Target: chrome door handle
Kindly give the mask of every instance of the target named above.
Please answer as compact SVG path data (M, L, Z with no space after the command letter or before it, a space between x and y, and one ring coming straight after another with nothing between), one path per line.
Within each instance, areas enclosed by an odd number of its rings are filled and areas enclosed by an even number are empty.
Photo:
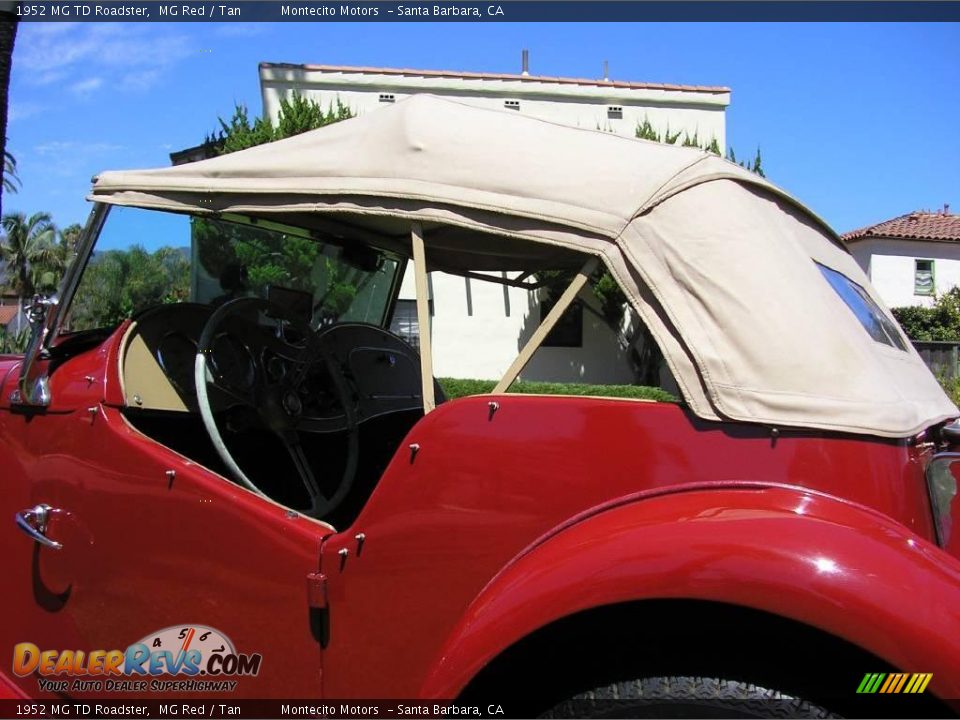
M34 541L56 550L62 549L63 545L46 537L45 533L50 514L57 511L46 504L41 503L32 508L18 512L15 516L15 521L18 527Z

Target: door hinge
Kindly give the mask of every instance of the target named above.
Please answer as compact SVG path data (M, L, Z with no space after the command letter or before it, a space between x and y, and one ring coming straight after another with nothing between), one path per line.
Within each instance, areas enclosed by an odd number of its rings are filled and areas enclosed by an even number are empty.
M311 634L322 648L326 648L330 641L330 624L327 582L327 578L323 573L312 572L307 575L307 594L309 621Z
M328 609L327 577L321 573L312 572L307 575L307 599L309 607L313 609Z

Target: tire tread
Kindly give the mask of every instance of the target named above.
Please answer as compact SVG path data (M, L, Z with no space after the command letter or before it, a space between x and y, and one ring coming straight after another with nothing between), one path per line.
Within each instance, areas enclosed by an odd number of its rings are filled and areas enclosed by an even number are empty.
M709 677L673 676L643 678L619 682L594 688L574 696L556 705L540 717L558 719L584 717L584 702L594 703L598 716L625 717L624 711L642 718L644 710L653 711L650 717L656 717L669 701L722 713L729 713L728 717L838 718L822 707L805 700L779 691L740 681Z

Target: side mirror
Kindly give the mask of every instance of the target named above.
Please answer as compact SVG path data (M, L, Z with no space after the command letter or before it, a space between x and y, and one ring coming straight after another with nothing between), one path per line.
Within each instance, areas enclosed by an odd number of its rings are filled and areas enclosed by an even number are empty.
M20 371L18 387L11 393L10 400L11 405L40 407L46 407L50 402L49 380L44 368L38 361L46 357L45 341L51 329L56 313L50 312L50 308L57 305L57 299L53 297L44 297L37 295L26 309L31 329L31 335Z

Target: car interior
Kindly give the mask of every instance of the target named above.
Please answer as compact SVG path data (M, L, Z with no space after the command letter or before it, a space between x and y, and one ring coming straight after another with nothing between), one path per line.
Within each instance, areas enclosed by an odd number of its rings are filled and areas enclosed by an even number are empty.
M295 228L235 219L227 221L183 217L177 240L166 234L148 250L136 242L92 253L64 324L65 335L58 348L76 347L105 337L124 317L131 317L121 341L120 372L125 417L138 431L192 460L283 505L338 527L348 526L360 511L407 432L424 415L419 354L407 342L385 329L403 266L398 256L362 245L342 246L307 236ZM133 263L142 262L160 277L166 296L114 300L109 288L134 287ZM145 232L142 223L121 233L141 239ZM165 214L134 210L152 221ZM441 388L434 384L436 400L444 401ZM108 225L97 243L111 238ZM197 356L204 360L198 377ZM148 265L159 256L158 268Z
M284 323L260 325L244 320L217 336L210 351L211 379L210 405L223 442L236 463L265 495L288 507L315 515L340 528L353 521L409 429L423 416L419 359L415 350L390 332L370 324L348 323L334 325L318 336L325 352L307 363L302 380L291 378L303 365L292 352L287 358L273 347ZM194 360L203 330L214 312L211 306L189 303L155 306L134 319L123 341L122 380L126 404L124 414L134 427L160 443L228 478L234 476L203 426L194 379ZM307 481L290 482L301 473L300 461L312 470L319 494L331 499L345 485L343 501L330 509L314 507ZM291 457L288 437L301 438L302 460ZM317 423L290 421L288 427L281 427L290 415Z
M409 237L408 225L384 226L374 238L238 215L199 216L112 206L99 232L51 347L54 365L79 348L94 347L128 319L120 347L120 374L126 420L141 433L234 482L294 510L341 528L352 524L407 434L425 412L419 352L388 329L409 251L400 238ZM471 246L460 231L440 225L432 229L432 268L489 281L491 275L462 270L465 265L484 271L508 267L560 268L552 274L572 278L585 256L557 248L531 249L531 244L504 245L494 237L483 246ZM506 281L530 290L544 285L528 270ZM444 403L443 389L433 380L434 402ZM658 355L644 363L655 369Z

